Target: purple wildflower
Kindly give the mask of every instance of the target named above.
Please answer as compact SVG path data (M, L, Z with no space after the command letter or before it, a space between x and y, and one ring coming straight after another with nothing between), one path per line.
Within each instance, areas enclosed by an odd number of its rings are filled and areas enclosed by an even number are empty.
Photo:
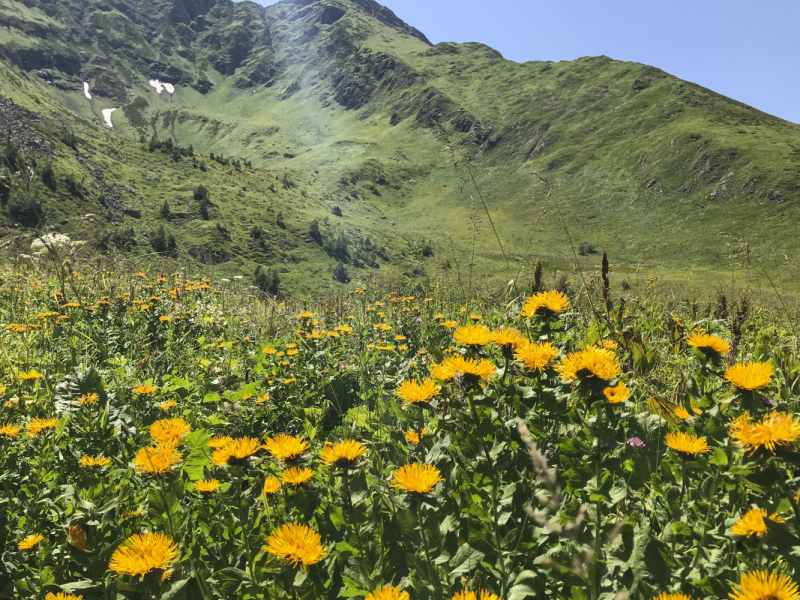
M642 447L645 445L643 441L640 438L636 437L631 437L627 442L628 445L638 447Z
M774 400L770 398L764 397L762 397L762 402L765 407L772 407L774 403Z

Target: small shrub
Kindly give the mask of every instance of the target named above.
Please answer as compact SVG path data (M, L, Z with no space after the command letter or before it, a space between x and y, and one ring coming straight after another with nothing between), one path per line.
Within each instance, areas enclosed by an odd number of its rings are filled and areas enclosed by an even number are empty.
M150 244L154 251L158 253L173 256L177 254L177 246L175 238L171 233L167 234L163 226L160 226L156 233L150 240Z
M274 269L264 270L260 265L256 267L254 278L256 288L257 287L264 292L271 295L276 296L279 294L280 281L278 273Z
M250 237L254 240L258 240L262 238L265 234L264 230L261 226L257 225L253 225L249 232Z
M78 144L79 140L78 139L73 132L69 131L61 139L62 143L63 143L70 148L77 151L78 149Z
M319 227L319 223L316 219L312 221L309 227L309 234L313 240L317 242L318 244L322 244L323 239L322 234Z
M126 228L122 228L113 233L110 237L110 242L116 247L121 250L129 250L137 245L136 236L133 226Z
M42 170L41 177L43 184L47 187L52 191L55 192L57 188L57 183L54 171L51 163L46 163Z
M348 270L342 262L338 262L336 266L333 270L333 279L338 282L343 283L349 283L350 279Z
M342 217L343 215L341 208L337 205L333 207L331 211L333 215L337 216Z
M76 179L74 175L70 173L66 175L64 179L65 185L70 195L80 200L84 200L84 191L83 184Z
M209 200L210 194L208 188L201 184L196 187L193 193L193 197L195 201Z

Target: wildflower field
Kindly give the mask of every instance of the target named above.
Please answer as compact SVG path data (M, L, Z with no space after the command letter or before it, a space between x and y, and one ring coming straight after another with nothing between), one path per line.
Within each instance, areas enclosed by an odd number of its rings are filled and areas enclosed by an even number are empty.
M792 323L752 309L746 297L697 311L663 304L645 294L624 301L571 289L520 291L464 298L436 285L403 288L379 281L341 296L290 305L263 298L239 281L226 283L179 274L116 273L89 265L73 270L3 268L0 295L2 396L0 400L0 598L76 600L253 598L407 600L523 600L527 598L799 600L797 577L800 549L798 380L800 360Z

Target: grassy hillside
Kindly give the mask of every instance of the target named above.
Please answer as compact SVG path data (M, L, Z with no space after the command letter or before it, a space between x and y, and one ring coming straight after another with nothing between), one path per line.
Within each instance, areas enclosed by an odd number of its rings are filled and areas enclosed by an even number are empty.
M596 57L569 62L512 63L482 44L430 44L425 37L370 0L285 1L265 9L251 2L160 0L146 5L138 0L8 3L0 10L0 51L7 61L0 79L0 91L26 107L39 98L53 118L67 120L82 115L81 136L99 138L120 153L121 170L137 168L139 192L125 202L149 215L137 221L126 214L112 220L122 227L154 226L164 201L176 202L182 217L173 223L182 254L193 239L225 249L221 270L280 264L281 252L260 253L246 234L255 223L273 232L277 213L283 211L302 255L320 271L330 270L332 260L315 242L298 241L314 220L328 218L328 240L343 234L355 246L369 236L383 251L366 259L413 275L424 271L412 255L399 253L421 239L433 239L434 259L427 268L474 264L474 274L515 277L533 256L541 256L554 268L571 263L574 251L584 250L586 264L598 262L592 251L607 249L620 269L662 270L671 277L723 280L735 265L725 232L746 240L767 272L789 269L798 244L797 202L800 198L800 128L648 66ZM177 165L166 155L143 151L154 137L206 154L234 157L253 164L241 172L221 166L202 173L163 175ZM206 178L216 199L214 219L205 222L183 205L180 197ZM464 186L466 164L479 185L509 260L504 260L473 184ZM435 123L448 131L459 162L457 170ZM52 213L76 216L70 203L53 202ZM102 109L119 108L111 116L115 131L104 130ZM148 79L174 84L176 91L157 93ZM312 270L298 278L311 286L320 279ZM555 192L546 203L547 190L536 173L546 177ZM216 221L228 229L230 240L218 239ZM361 259L346 254L342 259L352 266L363 266ZM15 76L27 86L24 95L14 88ZM89 83L92 100L84 96L83 82ZM330 214L338 205L343 217Z

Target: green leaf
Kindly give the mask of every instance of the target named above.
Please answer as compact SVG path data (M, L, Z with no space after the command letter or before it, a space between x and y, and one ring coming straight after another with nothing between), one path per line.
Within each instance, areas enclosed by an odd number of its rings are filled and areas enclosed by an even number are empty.
M226 598L234 597L236 591L247 578L247 574L242 570L232 567L228 567L218 571L207 581L212 584L220 591L222 596Z
M61 590L70 594L73 592L84 591L89 591L100 588L99 584L98 584L89 579L66 583L60 585Z
M510 589L509 593L508 600L523 600L528 597L535 596L536 592L532 588L525 584L516 584Z
M720 448L715 448L714 456L709 459L709 464L720 466L724 466L728 465L728 459L726 453Z
M450 575L453 577L458 577L466 574L474 570L483 559L485 554L471 547L468 543L464 543L459 548L455 556L451 559L450 564L452 568Z
M306 580L308 576L308 572L302 569L298 569L298 570L295 576L293 584L295 588L300 587Z
M183 470L193 482L204 478L204 469L211 466L211 452L206 443L212 437L204 430L200 430L187 436L187 444L190 444L191 449L183 464Z
M327 511L328 516L331 522L337 530L341 530L345 523L345 519L344 515L343 510L340 506L330 505Z
M175 582L170 586L169 590L161 595L161 600L175 600L180 597L185 597L185 593L184 588L188 583L190 579L183 579Z
M674 535L679 535L692 536L692 531L685 523L678 521L672 522L671 528Z
M339 554L348 553L356 557L360 555L359 550L348 543L344 541L339 541L341 542L337 542L335 546L336 550Z

